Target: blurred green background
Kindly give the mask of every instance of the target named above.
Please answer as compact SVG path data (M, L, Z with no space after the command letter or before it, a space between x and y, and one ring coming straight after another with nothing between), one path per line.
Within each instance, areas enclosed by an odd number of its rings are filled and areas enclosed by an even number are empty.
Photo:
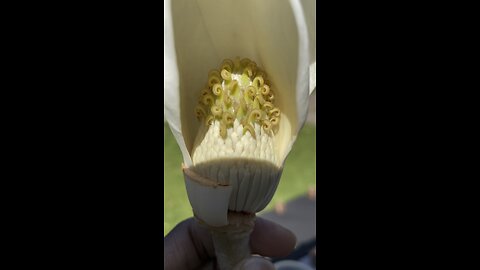
M309 187L315 187L316 163L316 129L315 125L309 124L305 124L298 137L287 159L282 177L276 192L271 202L262 212L271 210L277 202L286 202L301 195L306 194ZM181 221L192 216L192 211L187 196L181 169L182 157L180 150L166 122L164 128L164 144L165 148L164 153L164 236L169 232Z

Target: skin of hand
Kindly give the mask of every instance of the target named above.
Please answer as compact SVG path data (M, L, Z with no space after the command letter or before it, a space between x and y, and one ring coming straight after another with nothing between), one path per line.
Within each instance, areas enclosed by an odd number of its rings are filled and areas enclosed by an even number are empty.
M176 269L197 270L216 269L215 253L211 236L208 230L200 226L196 220L190 218L178 224L164 239L164 269ZM275 257L287 256L294 249L296 241L295 235L287 229L273 222L257 217L255 223L250 239L250 246L253 254L258 254L262 256ZM249 258L242 261L235 268L236 270L247 269L274 269L273 263L259 256L254 255Z

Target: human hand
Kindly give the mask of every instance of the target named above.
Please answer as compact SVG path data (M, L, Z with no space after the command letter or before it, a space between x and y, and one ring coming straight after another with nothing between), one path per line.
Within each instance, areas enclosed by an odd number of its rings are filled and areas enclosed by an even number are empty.
M195 219L189 218L176 226L164 239L164 268L168 270L171 269L179 269L194 270L201 269L205 270L210 269L217 269L214 248L212 238L209 231L205 228L201 227ZM255 223L250 239L250 246L253 254L257 254L270 257L278 257L287 256L293 249L296 242L296 238L292 232L273 222L257 217ZM257 269L274 270L275 268L271 262L259 256L253 256L242 261L234 268L239 270L244 269Z

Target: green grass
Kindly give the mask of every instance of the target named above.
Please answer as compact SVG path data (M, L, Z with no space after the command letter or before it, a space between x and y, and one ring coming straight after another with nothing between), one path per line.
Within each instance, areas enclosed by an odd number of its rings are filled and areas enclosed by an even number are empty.
M316 130L315 126L309 125L305 125L298 137L287 159L281 180L273 199L264 211L271 210L275 203L280 202L286 202L307 192L308 187L315 185L316 165ZM171 231L180 221L192 216L192 211L187 196L183 177L181 169L182 157L180 150L167 124L164 127L165 142L164 159L164 235Z

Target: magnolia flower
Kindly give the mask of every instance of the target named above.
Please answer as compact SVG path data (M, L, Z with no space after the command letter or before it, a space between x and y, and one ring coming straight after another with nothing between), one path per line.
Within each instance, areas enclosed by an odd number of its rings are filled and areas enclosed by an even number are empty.
M226 158L241 157L258 160L266 160L274 176L270 178L257 175L254 168L246 171L251 181L256 177L269 181L267 194L262 198L254 198L257 202L246 202L246 197L239 198L239 182L243 179L241 169L218 168L213 172L206 168L187 170L186 178L194 175L217 179L216 189L207 188L198 181L187 181L187 190L195 215L209 224L219 226L227 224L227 210L258 212L266 206L272 197L286 158L306 118L309 93L316 87L315 72L315 1L273 0L253 1L177 0L164 2L164 47L164 100L165 116L181 150L185 168L194 168L213 160L223 160L224 167L231 167ZM240 73L249 65L268 77L269 85L265 84L274 95L274 106L278 114L275 134L271 136L261 128L262 122L254 123L250 121L247 127L242 126L241 119L235 115L231 127L227 128L219 121L210 121L209 127L204 124L206 117L212 116L207 107L197 107L203 91L212 89L217 79L223 80L221 67L234 68L236 63ZM250 189L241 192L257 192L263 187L250 182ZM208 143L200 143L207 132L211 130ZM251 76L244 86L252 85L256 76ZM220 128L224 134L213 139ZM264 147L254 142L268 141ZM268 109L261 108L260 113L268 114ZM196 119L202 116L201 109L205 110L202 121ZM211 75L213 69L217 69L216 77ZM260 132L259 137L251 128ZM242 80L229 80L236 81L239 86ZM227 200L228 204L218 203Z
M210 226L219 227L229 224L229 212L255 213L263 209L270 201L276 189L287 156L306 118L309 95L316 87L315 22L315 1L283 0L250 0L246 1L226 0L166 0L164 6L164 100L165 116L183 155L183 168L188 196L195 216Z

